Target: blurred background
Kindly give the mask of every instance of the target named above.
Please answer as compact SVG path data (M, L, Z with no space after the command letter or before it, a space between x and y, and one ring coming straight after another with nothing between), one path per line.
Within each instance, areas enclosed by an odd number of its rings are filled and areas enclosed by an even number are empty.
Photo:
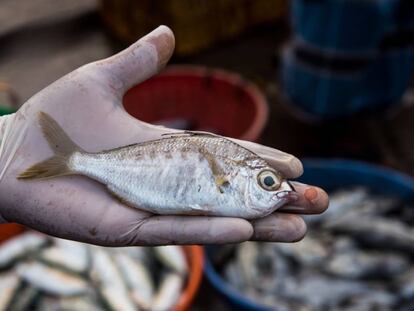
M414 310L414 290L412 208L414 193L414 149L412 145L414 109L414 3L410 0L209 0L134 1L130 0L0 0L0 114L11 113L38 91L65 74L86 63L112 55L161 24L168 25L176 35L176 50L168 68L158 76L130 90L123 100L128 112L142 120L177 128L209 131L262 143L293 154L305 160L305 173L302 180L326 187L333 194L332 213L318 222L309 218L310 237L290 248L254 243L219 248L210 247L205 250L206 277L195 292L191 310L224 310L244 308L248 310ZM340 221L352 223L362 215L375 220L348 227ZM333 290L330 298L320 293ZM10 233L11 227L3 227L4 234Z

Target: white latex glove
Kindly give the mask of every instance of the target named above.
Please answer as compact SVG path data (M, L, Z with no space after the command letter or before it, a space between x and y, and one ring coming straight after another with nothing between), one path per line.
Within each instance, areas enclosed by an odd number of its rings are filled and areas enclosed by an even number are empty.
M245 241L250 239L270 241L297 241L305 235L306 227L300 216L288 213L319 213L326 209L328 202L326 193L318 188L295 183L299 196L294 206L288 206L268 217L251 222L237 218L181 216L158 216L123 205L108 194L103 185L83 176L73 176L59 177L47 180L20 181L15 177L30 166L49 157L52 153L38 126L37 116L39 111L47 112L61 125L73 140L90 151L98 151L159 138L161 134L172 130L147 124L132 117L123 109L122 102L123 95L128 89L155 74L165 66L174 49L174 36L169 28L161 26L125 50L109 58L85 65L58 80L28 100L17 113L0 119L2 141L0 149L0 214L4 222L16 222L51 235L100 245L115 246L138 245L224 243ZM238 142L265 158L288 178L298 177L302 172L302 165L298 159L280 151L249 142ZM145 220L139 228L132 230L139 220Z

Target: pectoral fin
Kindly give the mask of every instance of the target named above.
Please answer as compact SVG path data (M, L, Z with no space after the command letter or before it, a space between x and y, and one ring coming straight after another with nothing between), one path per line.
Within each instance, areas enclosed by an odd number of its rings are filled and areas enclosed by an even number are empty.
M228 176L225 175L225 173L217 162L213 155L203 148L201 148L199 153L202 153L206 159L207 160L212 172L212 174L214 177L214 181L220 193L224 193L223 186L229 184L229 180Z
M191 209L191 211L187 214L196 215L208 215L212 212L211 207L203 205L197 204L192 204L189 206Z
M217 186L220 192L220 193L224 193L223 186L224 186L230 183L229 182L227 176L225 176L219 175L221 176L216 176L215 179L216 186Z

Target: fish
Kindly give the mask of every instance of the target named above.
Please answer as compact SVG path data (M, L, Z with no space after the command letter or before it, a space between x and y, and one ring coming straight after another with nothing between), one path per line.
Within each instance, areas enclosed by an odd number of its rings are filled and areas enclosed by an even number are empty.
M178 246L174 245L168 245L166 246L162 246L154 247L153 249L156 256L159 260L161 262L167 267L176 272L185 276L188 272L188 266L186 257L182 248Z
M414 230L408 225L396 219L389 219L379 215L365 216L359 216L355 213L326 222L323 227L332 231L352 235L358 241L373 247L384 249L394 249L414 253Z
M338 308L337 310L342 311L369 311L373 310L378 311L384 311L397 310L396 306L397 297L391 293L384 290L373 290L373 291L352 297L346 302L346 306Z
M295 260L306 266L314 266L319 265L329 256L329 251L325 244L319 239L310 234L311 235L306 236L303 240L296 243L284 244L279 244L278 249L282 254Z
M38 256L40 260L50 265L75 273L82 274L86 272L89 266L90 262L90 258L87 245L82 243L61 239L55 238L54 241L57 246L52 246L45 249L40 252Z
M153 303L151 309L153 311L167 311L172 310L174 306L177 302L183 286L184 282L183 276L176 273L172 272L166 274L162 279L161 284L159 290L154 298Z
M118 310L129 311L138 310L129 294L126 284L119 270L109 252L97 247L90 247L93 249L92 264L92 269L90 275L91 279L97 287L107 306L112 310Z
M401 311L414 310L414 257L413 248L414 242L413 215L414 207L410 201L405 202L400 197L374 194L364 187L338 189L330 194L333 210L324 216L307 219L308 234L302 241L295 243L274 243L252 242L242 243L223 250L219 247L212 252L213 262L231 287L249 300L265 306L270 310L309 311L352 311L392 310Z
M39 262L33 262L26 262L18 266L16 270L19 277L32 285L36 288L53 295L68 296L73 296L87 293L90 291L90 287L84 279L56 269L47 266Z
M326 267L326 271L334 275L352 279L376 277L391 278L407 270L409 266L408 260L401 256L392 253L386 254L373 251L369 251L354 250L344 253L335 254L325 263Z
M54 237L50 238L45 235L28 231L0 246L11 252L11 256L6 257L8 263L12 258L15 262L6 265L0 273L0 310L11 310L15 311L24 310L98 311L137 310L170 310L178 302L189 273L189 265L182 247L177 246L161 247L126 247L122 248L108 247L101 247Z
M353 296L370 292L369 287L356 281L331 278L311 272L309 273L304 273L292 283L288 282L284 291L285 297L293 300L305 303L316 310L328 310L329 307L334 307L330 310L338 310L335 307Z
M60 300L58 297L46 296L44 296L40 298L36 306L35 310L38 311L54 311L59 310Z
M251 219L267 216L294 198L294 189L288 180L278 171L273 168L261 157L228 138L205 132L184 132L172 133L159 139L97 152L87 152L75 143L71 139L54 119L45 112L40 112L38 118L42 132L50 147L54 152L53 156L28 168L17 176L18 179L45 179L68 175L82 175L104 184L109 192L124 204L156 214L165 215L202 215L236 217Z
M81 295L83 296L68 297L64 297L59 299L59 305L58 310L61 311L106 311L106 309L102 306L100 304L96 299L96 298L90 295Z
M146 267L138 261L134 260L129 256L123 253L118 253L114 255L115 261L130 291L131 296L132 300L144 310L149 310L151 306L154 293L154 285L150 273Z
M24 233L5 242L0 246L0 269L4 269L13 264L22 257L39 249L48 243L47 237L43 235L31 232L27 232L29 233Z

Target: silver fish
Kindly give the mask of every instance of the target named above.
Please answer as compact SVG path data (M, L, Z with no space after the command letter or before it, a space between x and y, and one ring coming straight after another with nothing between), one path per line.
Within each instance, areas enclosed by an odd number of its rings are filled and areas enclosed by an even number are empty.
M281 244L277 246L278 250L284 255L293 259L306 266L316 266L322 263L329 255L329 251L326 245L319 239L311 234L307 236L302 240L296 243L285 244L281 243Z
M378 311L385 311L396 310L395 306L397 299L397 297L391 293L383 290L375 289L368 293L360 295L356 295L350 299L347 303L347 307L339 309L342 311L369 311L373 310Z
M80 174L93 179L107 186L108 191L128 205L157 214L179 214L229 216L250 219L264 217L289 201L290 195L294 190L279 172L274 169L262 158L231 140L213 134L196 132L186 132L152 141L140 143L95 153L86 152L74 143L54 119L45 113L39 112L39 122L43 133L55 155L48 159L32 166L18 176L19 179L42 179L65 175Z
M4 268L15 263L16 260L26 255L39 249L47 243L48 239L43 235L31 232L27 233L24 233L5 242L0 246L0 269Z
M151 308L152 311L167 311L172 310L174 306L177 302L179 298L181 290L183 286L184 282L183 276L175 273L169 273L164 276L161 282L160 288L155 297L154 298L153 304Z
M36 311L55 311L59 310L60 303L60 299L56 297L48 296L44 296L40 298L39 301L36 306Z
M118 253L113 256L118 267L121 272L126 283L130 291L131 296L132 300L144 310L149 310L152 302L154 291L154 285L150 274L148 269L144 265L138 261L133 259L124 253Z
M102 307L96 299L96 298L90 295L84 295L82 296L68 297L64 297L59 299L59 306L58 310L61 311L106 311L104 307Z
M185 275L188 271L188 266L184 251L180 246L169 245L167 246L159 246L153 248L156 255L160 262L161 262L167 267L180 274Z
M372 252L354 250L346 253L334 254L332 258L326 263L326 271L337 276L349 278L359 278L376 277L391 278L396 275L403 272L408 269L409 265L408 260L401 256L391 253L387 254L370 251Z
M335 310L336 305L356 295L370 292L369 288L365 286L365 285L355 281L330 278L322 275L311 272L312 273L304 273L297 279L292 282L287 282L283 294L288 298L305 303L310 307L312 307L316 310L326 310L330 307L334 307L330 310Z
M89 263L89 259L88 255L86 251L86 247L80 243L74 244L73 248L69 249L65 249L61 247L53 247L47 248L41 251L39 255L39 259L51 265L76 273L80 274L86 272Z
M38 262L29 262L21 264L17 268L17 273L21 278L35 287L43 291L54 295L67 296L73 296L87 293L90 291L90 287L86 281L86 280L52 268Z
M106 303L111 310L135 311L139 309L134 305L120 271L111 257L108 252L98 247L92 247L93 261L91 273L91 278L98 288L101 295L104 299Z
M359 216L356 214L350 214L348 215L334 220L328 221L323 225L323 228L329 229L335 232L344 233L354 236L356 240L361 241L368 245L382 249L400 249L404 251L414 253L414 230L408 225L398 220L390 219L380 216Z
M251 242L238 245L231 252L226 250L226 256L220 255L221 260L213 263L218 266L225 264L222 271L229 283L246 297L272 309L293 311L304 310L317 311L321 310L332 311L386 311L390 310L401 311L414 310L414 271L412 267L414 250L413 207L393 196L374 195L363 187L342 190L332 193L333 211L322 217L316 216L308 223L309 233L302 242L285 244Z

